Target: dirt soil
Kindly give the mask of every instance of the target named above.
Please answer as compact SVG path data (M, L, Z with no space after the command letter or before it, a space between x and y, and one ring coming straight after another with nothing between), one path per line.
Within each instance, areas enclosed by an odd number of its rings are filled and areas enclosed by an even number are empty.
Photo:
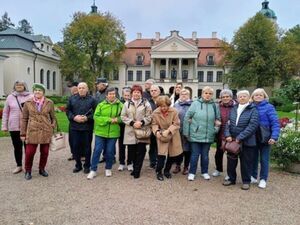
M154 171L149 168L149 159L145 159L140 179L133 179L126 170L122 172L117 171L118 163L113 166L113 177L104 177L103 162L98 170L98 176L93 180L87 180L86 175L81 172L77 174L73 174L74 161L66 161L70 154L68 149L56 152L50 152L47 168L50 177L44 178L38 174L38 167L39 153L36 154L32 175L33 179L27 182L24 178L24 172L13 176L12 171L15 166L10 138L0 138L0 225L46 225L51 224L55 225L100 224L137 224L141 225L170 224L223 224L261 224L300 225L300 176L286 173L278 170L271 170L269 183L265 190L259 189L256 185L252 185L249 191L240 190L241 183L240 178L235 186L226 187L222 186L223 176L212 178L209 182L202 179L197 171L196 181L191 182L187 181L187 177L180 174L174 175L172 179L161 182L156 180ZM214 171L213 148L210 155L210 173Z

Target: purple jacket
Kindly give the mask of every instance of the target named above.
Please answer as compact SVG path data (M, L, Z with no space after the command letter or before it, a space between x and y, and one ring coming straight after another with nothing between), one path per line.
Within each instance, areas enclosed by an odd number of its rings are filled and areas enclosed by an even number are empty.
M17 97L20 104L22 104L34 96L30 93L25 91L26 92L19 93L15 91L7 97L5 105L3 112L2 121L2 130L15 131L20 131L20 119L21 111L17 101L16 98Z

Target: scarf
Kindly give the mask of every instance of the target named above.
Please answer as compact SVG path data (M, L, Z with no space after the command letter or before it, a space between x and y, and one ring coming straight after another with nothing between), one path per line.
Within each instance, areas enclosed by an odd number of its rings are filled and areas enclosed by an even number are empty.
M33 97L33 101L35 102L37 111L40 112L41 112L42 108L44 103L45 97L40 98L42 99L38 99L35 97Z
M241 114L244 110L249 104L249 102L245 104L242 104L244 105L239 104L237 110L237 116L236 125L237 125Z

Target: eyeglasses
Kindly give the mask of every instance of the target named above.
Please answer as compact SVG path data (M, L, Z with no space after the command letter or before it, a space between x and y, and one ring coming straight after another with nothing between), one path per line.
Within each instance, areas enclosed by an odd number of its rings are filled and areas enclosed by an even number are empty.
M150 92L157 92L159 90L150 90Z
M230 96L223 96L220 98L230 98Z

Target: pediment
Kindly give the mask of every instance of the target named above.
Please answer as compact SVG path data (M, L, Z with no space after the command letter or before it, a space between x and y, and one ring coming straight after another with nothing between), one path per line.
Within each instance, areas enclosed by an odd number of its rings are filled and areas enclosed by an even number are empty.
M197 46L191 44L179 36L175 35L168 38L164 41L157 45L152 47L152 52L198 52L198 50Z

